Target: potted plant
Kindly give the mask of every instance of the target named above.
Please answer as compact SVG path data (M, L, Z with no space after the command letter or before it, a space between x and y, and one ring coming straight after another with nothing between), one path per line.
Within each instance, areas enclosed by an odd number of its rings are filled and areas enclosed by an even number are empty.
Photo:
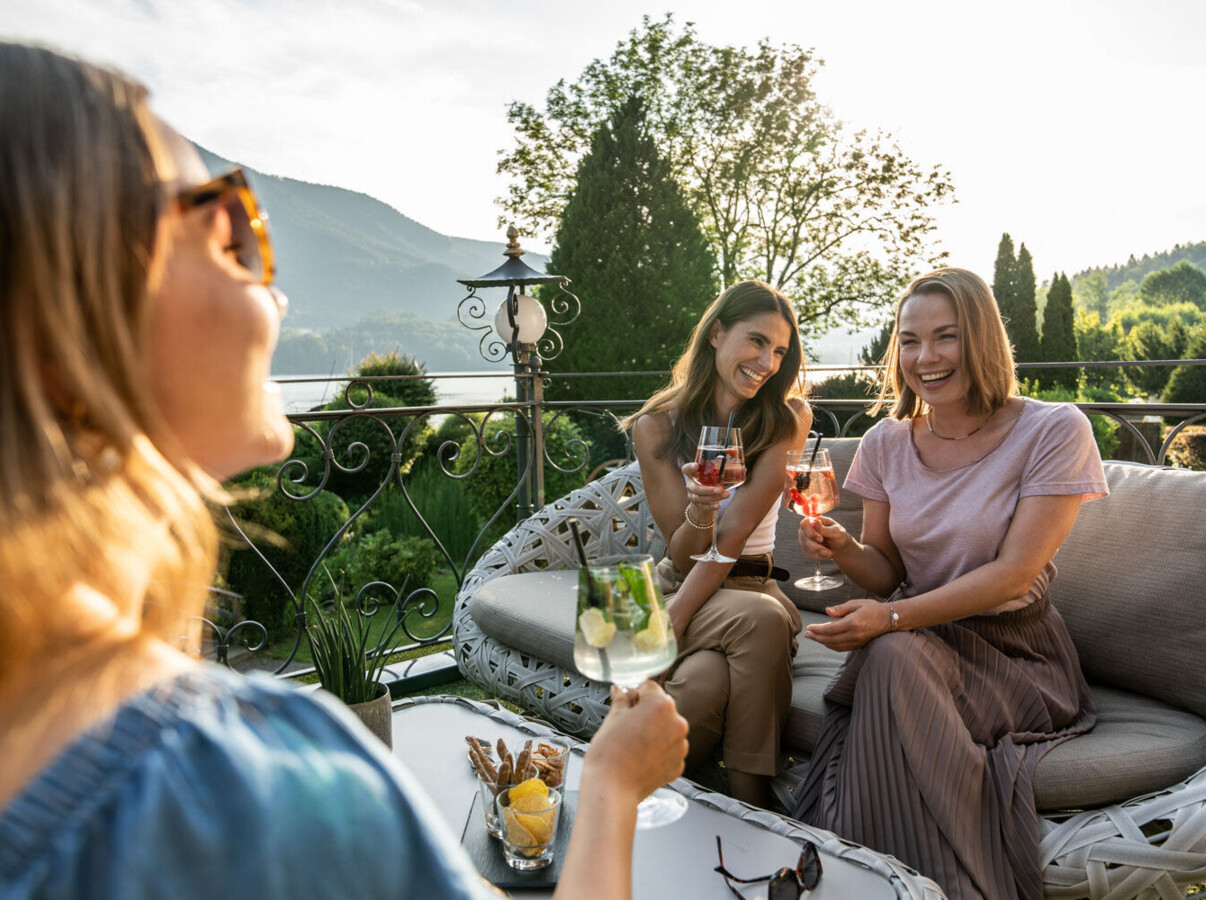
M392 747L392 700L389 689L381 680L392 643L404 620L399 613L403 592L399 589L396 600L387 606L377 605L371 613L349 612L338 590L332 603L325 608L310 596L314 613L309 619L306 632L317 677L322 688L340 699L388 746ZM370 620L376 616L393 613L393 626L382 629L377 639L370 643Z

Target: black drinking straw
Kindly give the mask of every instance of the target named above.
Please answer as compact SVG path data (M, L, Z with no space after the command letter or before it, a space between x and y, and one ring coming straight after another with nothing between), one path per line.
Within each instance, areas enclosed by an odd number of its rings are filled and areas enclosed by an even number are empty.
M808 470L805 471L804 478L803 487L798 489L805 489L809 486L811 478L812 470L818 452L822 437L821 432L816 432L816 440L810 460Z
M587 585L587 601L590 606L602 607L603 603L592 575L590 571L583 542L576 519L572 518L567 521L573 535L573 540L581 565L582 572L585 576Z
M723 473L728 456L727 451L735 413L735 409L730 412L724 436L722 442L722 448L721 459L718 471L718 482L723 488Z
M602 608L604 604L596 583L590 571L583 541L578 526L578 522L574 517L567 521L573 536L573 540L581 565L581 570L586 579L587 591L587 602L591 607ZM602 666L602 679L607 682L611 681L609 658L605 652L600 652L600 659Z

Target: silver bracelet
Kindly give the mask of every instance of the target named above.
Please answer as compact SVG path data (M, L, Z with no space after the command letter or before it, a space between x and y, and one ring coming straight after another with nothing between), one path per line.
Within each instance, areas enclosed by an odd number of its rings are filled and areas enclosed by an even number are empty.
M698 530L705 531L709 531L713 528L714 522L706 524L697 523L692 517L691 512L691 508L692 504L689 502L685 509L684 514L686 522L692 527Z

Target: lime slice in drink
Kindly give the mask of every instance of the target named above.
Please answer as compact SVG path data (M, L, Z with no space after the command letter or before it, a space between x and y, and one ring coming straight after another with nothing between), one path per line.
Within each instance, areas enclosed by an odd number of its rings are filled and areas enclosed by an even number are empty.
M586 642L592 647L601 648L608 646L614 638L616 633L616 626L614 622L607 621L601 609L592 607L581 613L578 620L580 629Z
M659 607L653 606L649 613L648 626L633 635L633 645L639 652L646 653L663 649L667 643L667 624Z

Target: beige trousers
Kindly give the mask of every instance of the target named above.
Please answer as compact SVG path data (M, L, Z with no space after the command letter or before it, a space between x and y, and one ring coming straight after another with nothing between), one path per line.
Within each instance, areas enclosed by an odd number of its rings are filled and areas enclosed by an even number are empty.
M802 623L798 611L774 581L756 577L729 578L696 612L679 644L678 656L663 684L690 725L688 767L703 761L722 740L725 766L749 774L775 775L777 771L780 738L791 702L793 660ZM674 594L684 577L667 557L658 566L659 579L668 598Z

